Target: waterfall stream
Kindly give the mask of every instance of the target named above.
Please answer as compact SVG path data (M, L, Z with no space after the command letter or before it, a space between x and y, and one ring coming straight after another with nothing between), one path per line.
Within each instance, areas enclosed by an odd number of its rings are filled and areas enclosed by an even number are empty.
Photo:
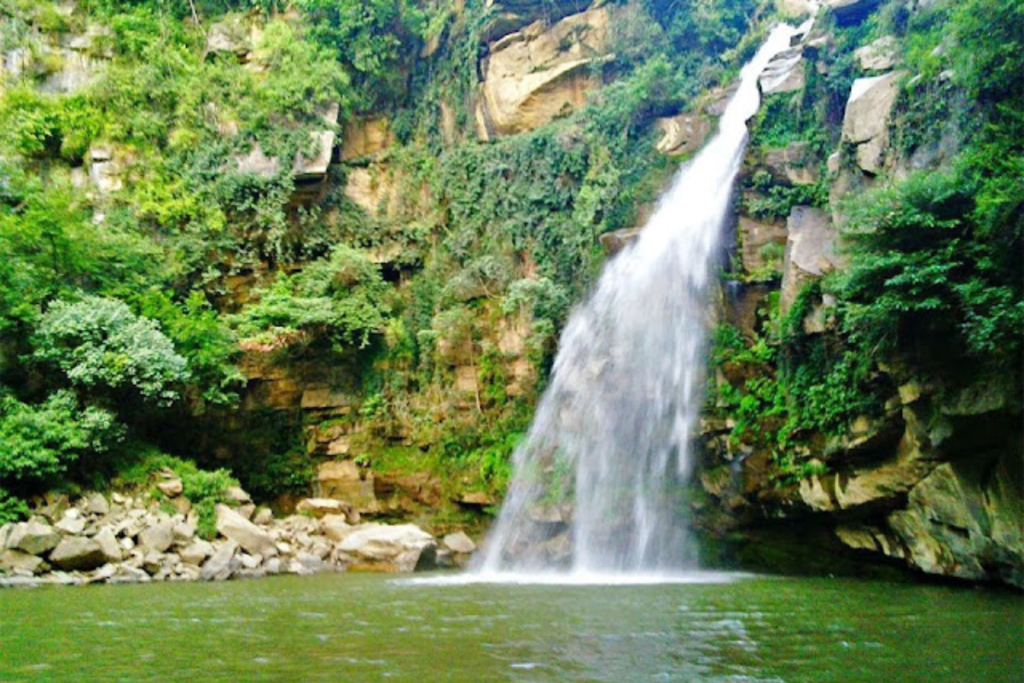
M579 576L665 574L695 568L696 560L687 529L684 487L691 465L690 443L703 399L708 293L719 266L721 234L730 209L733 183L742 160L747 138L746 123L759 108L758 78L773 56L788 48L797 29L779 25L742 71L739 86L720 120L718 133L696 157L682 167L637 240L608 263L589 298L574 310L563 332L551 379L527 436L514 455L514 478L498 519L473 568L479 576L532 575L551 571Z

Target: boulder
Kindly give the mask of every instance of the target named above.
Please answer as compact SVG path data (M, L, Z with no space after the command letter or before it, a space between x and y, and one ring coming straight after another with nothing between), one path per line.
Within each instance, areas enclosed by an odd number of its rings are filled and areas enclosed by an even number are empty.
M110 506L106 498L100 493L94 493L85 497L84 506L85 513L103 516L109 514L110 510Z
M77 535L82 534L85 529L86 521L80 517L67 515L53 526L54 528L63 533L69 535ZM73 510L76 514L79 511ZM67 511L72 513L72 510Z
M183 562L196 566L201 565L206 558L212 556L215 551L213 545L207 541L201 539L197 539L181 550L179 554Z
M181 479L175 478L166 481L162 481L157 484L157 488L166 496L169 498L174 498L181 495L183 491L183 484Z
M869 44L856 50L854 54L862 70L869 71L884 71L892 68L899 62L898 41L894 36L884 36Z
M236 486L231 486L226 489L225 496L228 500L236 504L246 504L252 502L250 495L240 487Z
M222 21L212 24L207 32L206 49L207 53L226 53L231 54L241 61L246 61L253 47L250 29L246 24L242 15L226 16Z
M787 147L766 150L761 164L772 176L776 181L793 185L813 185L819 181L818 165L808 143L799 141L790 143Z
M841 266L841 261L837 248L838 234L828 215L820 209L802 206L794 208L787 221L787 241L785 250L780 308L782 315L786 314L802 288L808 281L817 278Z
M515 134L532 130L583 105L588 91L600 85L600 77L594 74L594 66L607 59L614 13L619 10L614 6L603 6L569 16L552 25L538 21L491 44L476 114L479 137L484 140L497 136Z
M251 554L268 554L274 545L274 540L267 532L246 519L225 505L217 505L216 510L217 517L216 526L217 530L223 535Z
M473 553L476 549L476 544L463 531L448 534L444 537L442 542L445 548L457 553Z
M0 552L0 572L11 572L18 571L35 574L41 573L47 566L42 558L17 550L9 549Z
M150 524L141 530L138 535L138 545L145 550L155 551L160 553L164 552L170 548L174 541L174 522L169 519L163 519Z
M224 543L216 551L202 566L200 576L204 580L225 580L229 578L233 570L233 565L239 546L235 541L230 539Z
M868 78L857 79L852 85L845 112L842 133L842 141L855 146L858 166L865 172L876 174L881 170L889 142L889 123L892 111L899 93L899 84L906 72L898 71L884 75Z
M342 515L330 514L323 517L322 522L323 534L329 539L335 542L342 542L356 527L349 524L346 517Z
M27 522L16 524L8 536L7 547L13 549L20 550L32 555L40 555L55 548L61 542L61 536L55 529L38 518L33 518Z
M802 47L796 46L782 52L773 58L759 77L759 84L762 94L769 95L796 92L802 90L806 84L806 78Z
M103 527L93 538L99 547L104 557L107 562L120 562L123 556L121 547L118 543L113 531L110 527Z
M711 124L706 118L696 114L684 114L656 119L656 127L663 134L656 146L657 151L670 156L678 156L692 154L701 148L711 131Z
M881 4L881 0L824 0L824 6L830 10L839 26L848 26L860 23Z
M398 571L413 571L419 564L426 551L436 549L434 538L415 525L409 524L391 526L374 523L360 525L344 538L338 545L338 550L362 563L385 565Z
M759 221L746 216L740 216L737 225L737 236L741 246L740 257L744 272L755 279L770 279L783 270L783 258L788 236L785 225Z
M910 562L924 572L974 580L999 580L1024 588L1024 511L1019 454L1006 454L992 466L977 462L945 463L938 466L909 493L907 510L894 512L888 517L889 524L908 549Z
M180 546L187 544L193 539L196 533L196 526L187 522L179 522L174 525L173 532L174 543Z
M63 538L49 555L49 562L64 570L91 570L101 566L107 562L104 552L98 543L94 539L72 536Z
M260 526L265 526L269 525L274 521L273 512L268 508L264 507L260 507L255 512L252 518L253 523Z

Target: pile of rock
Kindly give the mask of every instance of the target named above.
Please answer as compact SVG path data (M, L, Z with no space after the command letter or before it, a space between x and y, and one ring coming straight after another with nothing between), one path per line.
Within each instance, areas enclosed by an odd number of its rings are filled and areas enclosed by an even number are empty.
M72 503L65 497L37 510L28 521L0 526L0 586L28 586L41 584L134 583L156 581L226 580L230 578L352 570L403 572L461 565L476 546L462 532L447 535L441 542L413 524L391 525L359 522L358 516L339 501L308 500L299 505L303 513L276 520L268 508L257 508L239 488L231 492L232 505L216 506L216 537L208 540L197 534L199 515L169 482L162 482L160 489L176 503L177 512L145 495L139 497L93 494Z

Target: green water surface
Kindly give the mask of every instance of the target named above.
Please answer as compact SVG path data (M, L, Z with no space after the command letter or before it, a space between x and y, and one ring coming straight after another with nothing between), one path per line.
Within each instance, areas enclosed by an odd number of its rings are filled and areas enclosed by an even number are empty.
M748 578L725 584L609 586L439 585L410 584L385 575L337 575L286 577L212 584L167 584L0 590L0 680L23 681L498 681L874 682L905 681L993 683L1024 680L1024 600L1015 592L839 579Z

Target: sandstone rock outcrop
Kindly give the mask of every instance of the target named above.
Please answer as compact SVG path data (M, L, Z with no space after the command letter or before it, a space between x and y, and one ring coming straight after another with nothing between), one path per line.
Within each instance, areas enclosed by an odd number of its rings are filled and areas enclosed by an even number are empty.
M531 130L573 110L584 104L586 93L601 83L600 76L595 74L595 67L609 57L610 26L614 20L615 6L602 6L569 16L552 25L538 21L491 44L480 92L480 101L476 113L478 136L484 140Z
M906 72L898 71L876 77L857 79L852 86L845 113L842 132L842 141L855 146L857 162L860 169L868 173L877 174L882 168L889 143L889 123L892 110L899 93L899 84Z
M795 300L803 286L812 279L817 278L834 269L840 262L837 250L837 233L828 216L823 210L807 207L799 206L794 208L787 222L787 242L785 252L780 310L785 313Z

